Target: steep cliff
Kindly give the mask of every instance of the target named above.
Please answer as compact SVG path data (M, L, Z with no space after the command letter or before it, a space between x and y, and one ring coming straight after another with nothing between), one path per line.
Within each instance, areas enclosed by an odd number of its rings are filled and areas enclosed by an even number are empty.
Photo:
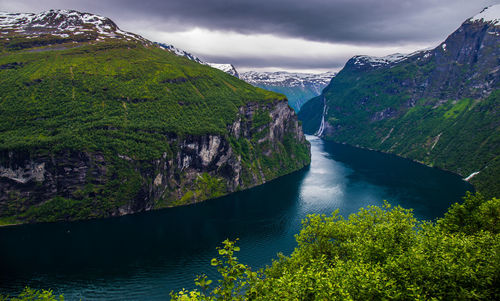
M305 132L314 133L319 129L323 114L325 121L322 136L336 141L393 153L457 173L468 179L481 191L492 196L500 196L500 183L497 179L500 171L500 90L500 45L499 6L494 6L467 20L441 44L434 49L419 51L406 56L398 54L380 58L357 56L350 59L320 97L315 98L304 105L298 117L303 120Z
M7 35L0 37L0 94L0 224L81 219L112 216L193 203L255 186L304 167L310 162L310 151L296 116L284 96L254 87L223 72L177 56L138 36L120 31L109 19L72 11L51 11L41 14L9 14L0 18L0 26Z

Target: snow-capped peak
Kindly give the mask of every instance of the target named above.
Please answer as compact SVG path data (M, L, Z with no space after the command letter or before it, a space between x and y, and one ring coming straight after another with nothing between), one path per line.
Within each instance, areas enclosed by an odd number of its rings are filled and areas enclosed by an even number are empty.
M59 36L65 38L72 36L84 36L95 39L116 38L123 38L129 40L138 40L144 43L150 43L149 41L137 35L120 30L116 24L108 18L89 13L83 13L72 10L65 10L53 9L38 14L32 13L14 13L0 12L0 30L2 30L2 35L6 36L10 34L33 37L47 34Z
M469 19L472 22L479 22L481 21L486 23L490 23L494 25L498 25L500 22L500 4L496 5L484 8L480 13Z
M365 65L369 65L373 67L375 67L399 62L404 60L407 59L410 55L398 53L394 53L396 54L391 54L387 56L381 57L370 56L364 55L358 55L353 57L354 63L356 65L362 66Z
M200 64L208 65L209 64L203 61L199 58L192 54L176 47L170 44L158 43L156 43L159 47L165 50L167 50L177 55L178 56L185 57Z
M353 57L350 61L353 61L353 64L359 66L363 66L367 65L371 67L377 67L389 65L394 63L398 63L412 57L417 56L423 55L424 58L428 58L432 54L430 53L434 50L433 46L425 49L416 51L408 54L404 54L398 53L388 55L383 57L379 57L364 55L358 55ZM446 50L446 44L442 44L443 50Z
M221 64L211 63L207 63L207 65L225 72L239 78L239 75L235 67L231 64Z
M335 75L337 73L331 72L327 72L319 74L307 73L294 73L282 71L274 72L266 72L248 71L240 74L241 79L251 84L258 86L279 86L286 87L315 86L322 87L319 91L326 86Z

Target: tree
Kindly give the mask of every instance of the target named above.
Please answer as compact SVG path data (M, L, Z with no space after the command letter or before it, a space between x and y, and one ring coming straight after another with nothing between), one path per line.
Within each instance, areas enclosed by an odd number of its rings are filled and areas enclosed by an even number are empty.
M393 208L387 203L382 207L371 206L345 219L336 212L328 217L324 215L310 215L303 222L303 228L296 238L298 246L290 256L281 255L272 265L256 273L238 262L234 252L239 250L235 243L225 240L223 248L218 251L223 259L213 259L212 264L216 266L222 278L218 286L210 291L207 287L210 283L205 276L197 278L197 284L203 290L183 291L171 295L174 300L371 300L389 299L420 300L426 299L459 300L473 299L488 300L500 300L500 237L498 226L500 203L498 199L486 200L480 195L467 194L463 204L454 204L444 218L435 223L417 221L413 216L412 211L398 207Z

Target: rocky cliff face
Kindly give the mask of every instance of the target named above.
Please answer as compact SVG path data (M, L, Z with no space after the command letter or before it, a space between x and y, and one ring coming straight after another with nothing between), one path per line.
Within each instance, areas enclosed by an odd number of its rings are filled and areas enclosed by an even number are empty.
M109 156L97 153L63 151L51 154L16 151L3 151L0 156L0 217L7 221L18 222L68 220L83 218L121 215L161 208L189 204L259 185L310 164L309 147L293 110L287 104L285 99L266 104L250 103L240 108L236 120L229 126L227 135L177 135L173 133L167 137L172 153L165 153L158 159L147 162L138 161L124 155ZM118 190L123 182L133 182L132 191L122 193L121 198L112 202L105 201L107 194L105 190ZM274 160L276 164L264 165L268 160ZM54 209L60 210L48 213Z
M304 167L310 160L309 144L305 139L296 116L283 95L256 88L228 74L174 53L137 35L122 31L110 20L104 17L75 11L51 10L40 14L0 13L0 79L0 193L0 224L82 219L113 216L194 203L258 185Z
M494 6L467 20L442 43L433 49L420 51L407 55L396 54L385 57L356 56L350 59L321 95L305 104L299 114L307 133L316 133L323 118L326 122L321 137L345 143L393 153L458 173L465 178L469 175L478 172L471 180L479 190L494 196L500 194L500 187L495 179L500 169L499 109L500 81L500 6Z
M395 95L407 94L410 98L406 106L414 106L416 100L423 98L438 100L449 99L461 99L466 97L477 98L483 98L489 95L499 85L500 71L498 60L500 53L498 46L500 33L500 27L490 23L477 20L469 19L457 30L453 33L442 43L433 49L420 51L407 55L398 54L380 58L364 56L355 56L348 61L344 68L344 72L348 72L364 74L368 72L383 72L389 69L400 68L417 76L402 78L393 76L387 86L393 84L392 90L388 89L384 92ZM365 103L370 100L366 98Z

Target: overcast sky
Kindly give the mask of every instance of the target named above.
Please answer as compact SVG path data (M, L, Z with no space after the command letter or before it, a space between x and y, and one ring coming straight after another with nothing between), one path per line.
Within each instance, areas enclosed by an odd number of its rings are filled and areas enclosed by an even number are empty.
M140 34L151 40L170 44L194 54L209 62L220 63L232 63L239 70L284 70L309 72L338 71L352 55L363 54L382 56L397 52L406 53L438 45L466 19L476 14L489 5L500 3L500 0L96 0L0 0L0 10L10 12L39 12L53 8L73 9L109 17L123 30Z

